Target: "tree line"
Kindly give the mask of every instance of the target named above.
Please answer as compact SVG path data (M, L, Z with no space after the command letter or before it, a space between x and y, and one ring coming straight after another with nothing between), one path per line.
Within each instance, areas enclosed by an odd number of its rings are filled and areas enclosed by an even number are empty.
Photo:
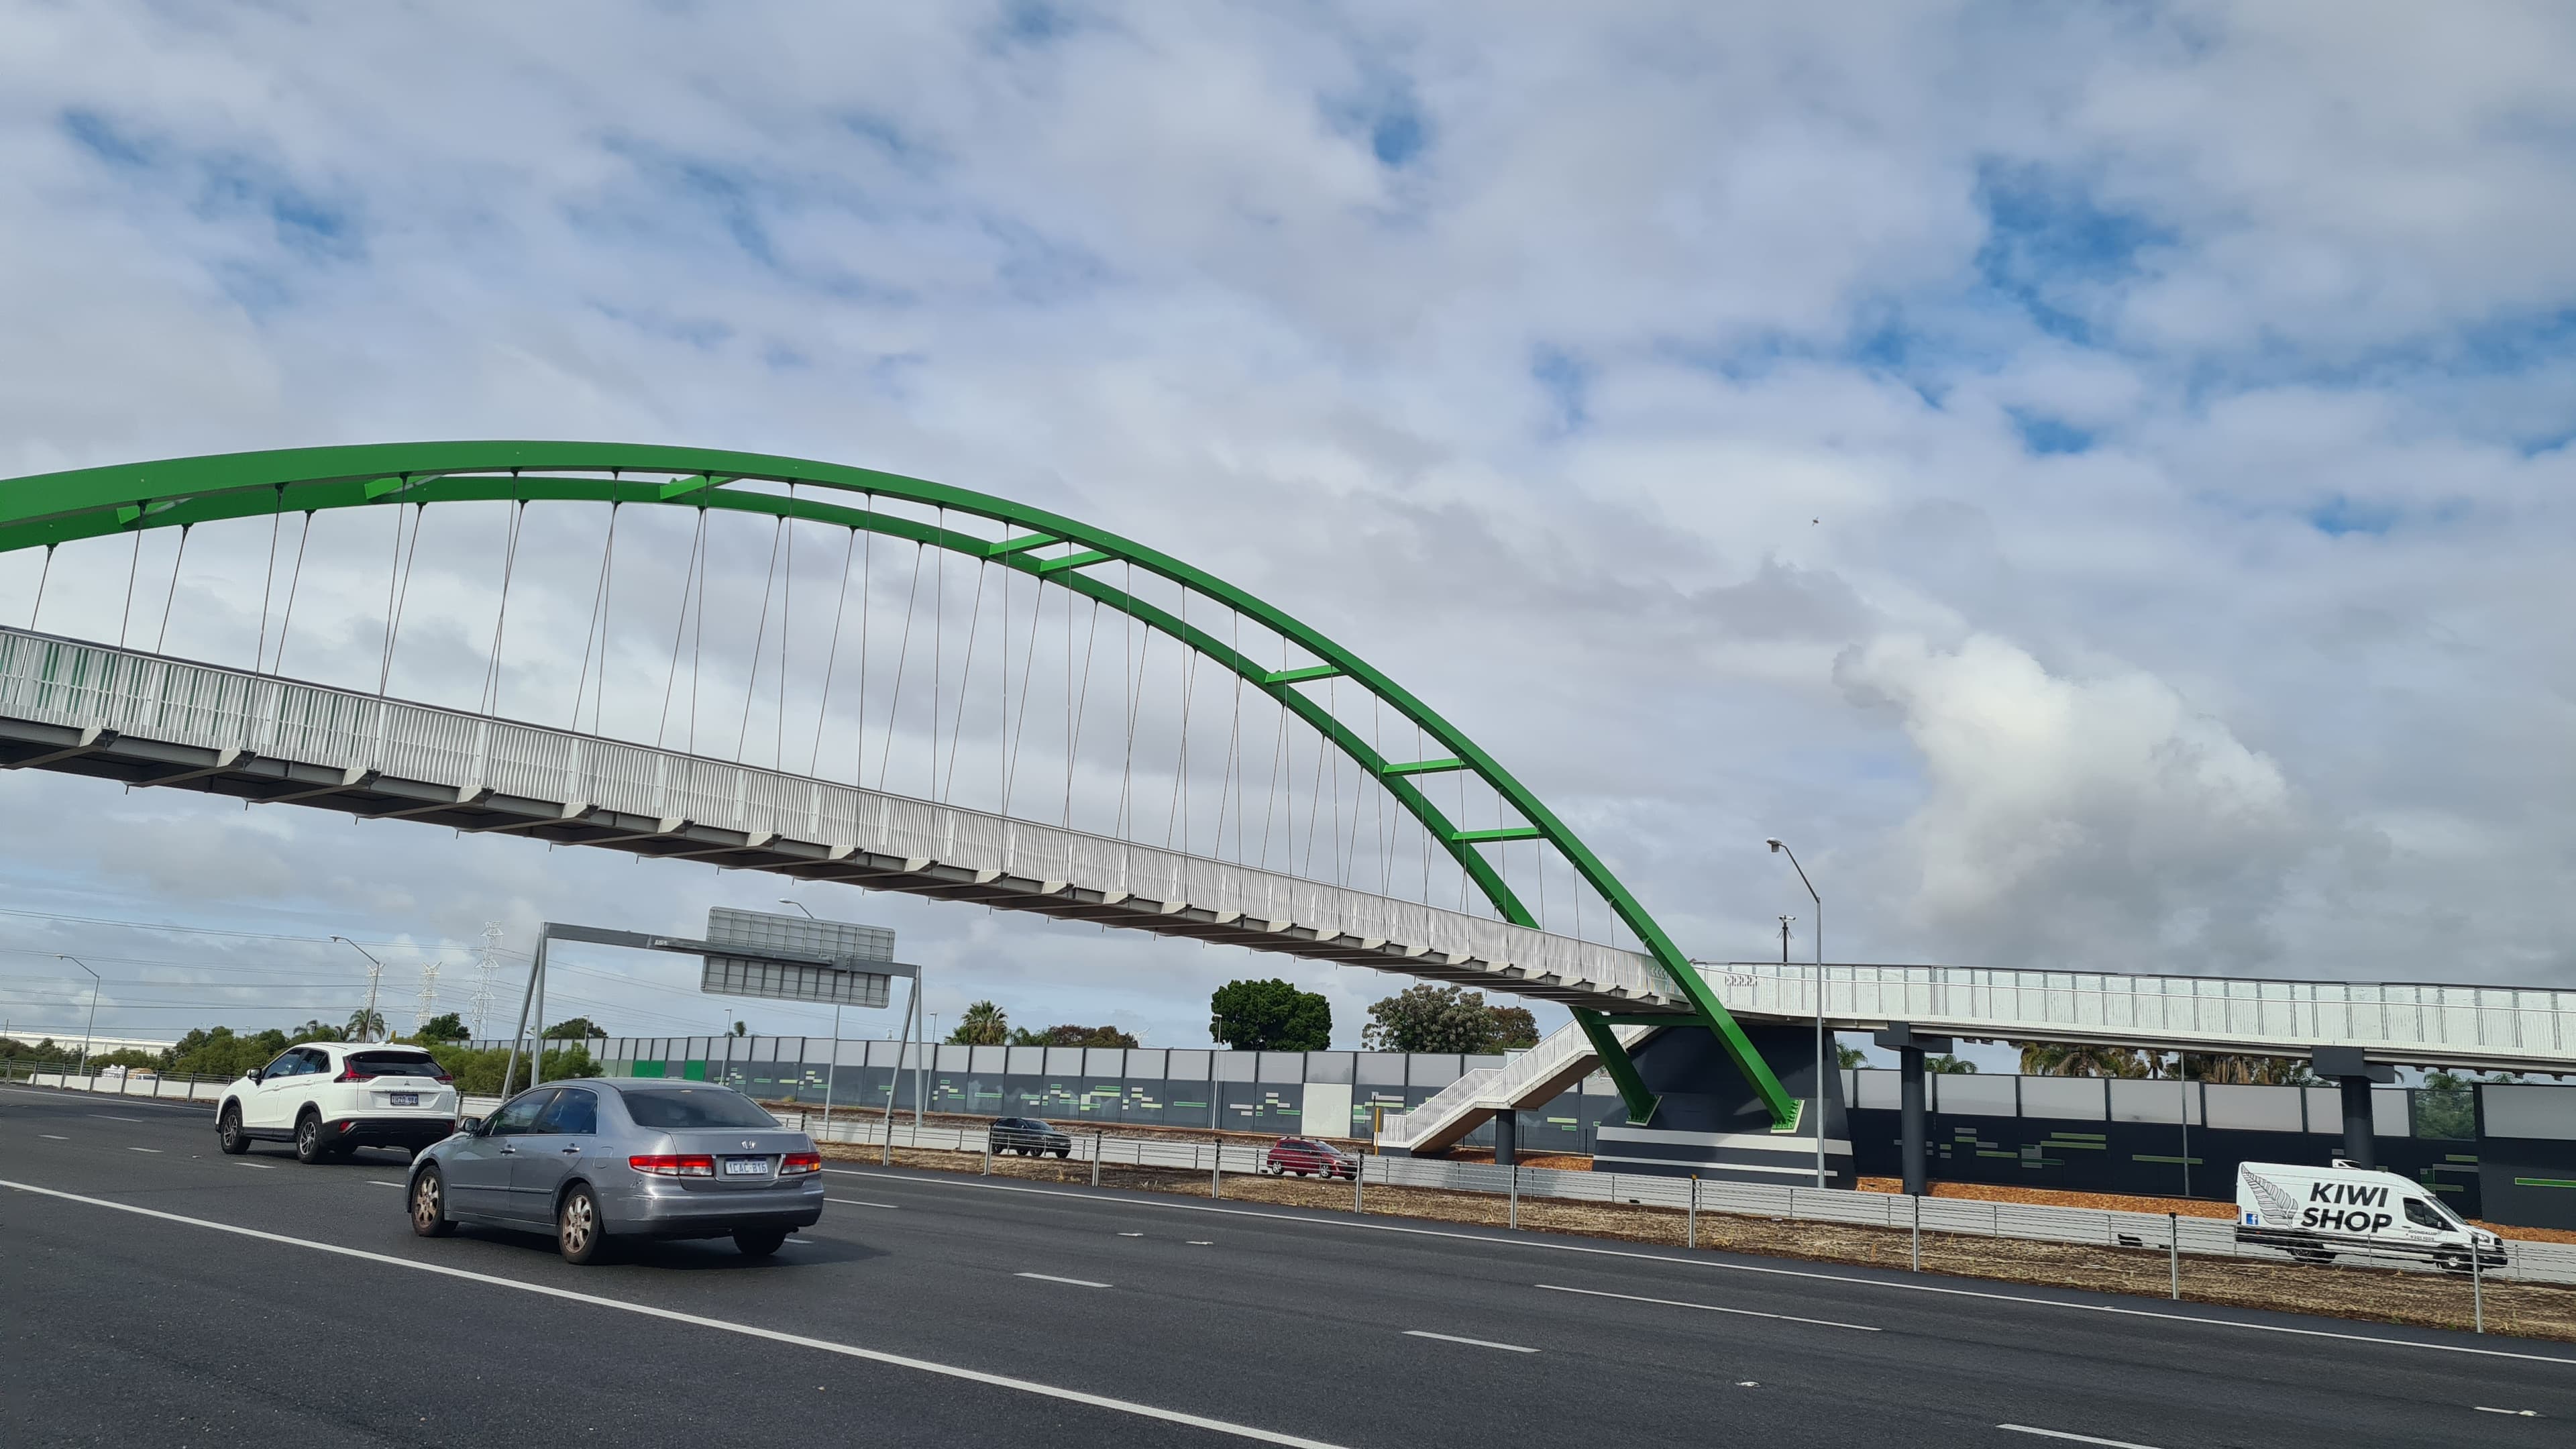
M1534 1046L1539 1038L1535 1018L1527 1008L1489 1004L1481 992L1424 983L1373 1003L1362 1036L1363 1049L1402 1052L1492 1054ZM1210 995L1210 1040L1236 1050L1311 1051L1330 1050L1333 1022L1330 1004L1324 996L1276 979L1230 981ZM972 1002L946 1040L949 1045L1140 1047L1140 1037L1112 1026L1057 1025L1040 1030L1013 1027L1004 1008L990 1000Z

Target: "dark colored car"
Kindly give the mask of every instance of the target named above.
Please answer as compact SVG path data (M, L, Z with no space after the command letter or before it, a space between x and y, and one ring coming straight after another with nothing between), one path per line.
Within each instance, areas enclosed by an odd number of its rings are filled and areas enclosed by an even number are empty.
M1357 1158L1328 1144L1309 1139L1281 1138L1268 1152L1265 1169L1275 1175L1297 1174L1346 1179L1354 1178L1358 1170Z
M1016 1152L1026 1155L1044 1155L1050 1152L1061 1159L1069 1157L1072 1143L1068 1135L1038 1119L1005 1117L995 1119L990 1126L988 1137L989 1150L996 1154Z

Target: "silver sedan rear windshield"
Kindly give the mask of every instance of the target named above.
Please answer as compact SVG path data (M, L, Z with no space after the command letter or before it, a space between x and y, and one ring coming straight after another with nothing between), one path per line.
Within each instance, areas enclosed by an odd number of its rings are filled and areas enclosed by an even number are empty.
M626 1092L623 1099L629 1116L638 1126L655 1129L730 1128L774 1129L779 1125L765 1110L737 1092L722 1088L681 1088Z

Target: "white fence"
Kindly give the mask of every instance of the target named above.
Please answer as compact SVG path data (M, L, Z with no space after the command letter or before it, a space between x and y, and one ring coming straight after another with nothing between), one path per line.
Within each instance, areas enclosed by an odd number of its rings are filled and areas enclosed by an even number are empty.
M2237 1243L2232 1220L1761 1184L1737 1184L1653 1175L1570 1171L1364 1155L1353 1197L1362 1198L1368 1186L1449 1190L1534 1199L1635 1205L1688 1212L1822 1223L1905 1232L1917 1227L1929 1233L2110 1248L2169 1249L2194 1257L2293 1262L2280 1250ZM1070 1131L1069 1160L1218 1175L1259 1174L1266 1169L1268 1143L1118 1136ZM33 1085L180 1101L217 1101L225 1084L40 1073L23 1080ZM2508 1239L2506 1265L2487 1275L2500 1281L2576 1285L2576 1247ZM831 1143L884 1148L889 1125L883 1114L860 1109L831 1115L789 1109L778 1114L784 1122ZM981 1153L988 1133L982 1126L915 1125L899 1113L890 1125L895 1147ZM2372 1265L2419 1271L2439 1271L2421 1260L2390 1255ZM495 1097L468 1097L461 1110L471 1115L486 1114L500 1103Z

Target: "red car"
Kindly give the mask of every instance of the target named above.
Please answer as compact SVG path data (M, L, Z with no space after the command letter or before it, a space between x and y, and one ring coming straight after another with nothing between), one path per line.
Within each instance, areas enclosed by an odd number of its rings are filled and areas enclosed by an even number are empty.
M1275 1175L1314 1175L1328 1178L1353 1179L1358 1171L1358 1163L1355 1157L1327 1144L1309 1139L1281 1138L1268 1152L1265 1169Z

